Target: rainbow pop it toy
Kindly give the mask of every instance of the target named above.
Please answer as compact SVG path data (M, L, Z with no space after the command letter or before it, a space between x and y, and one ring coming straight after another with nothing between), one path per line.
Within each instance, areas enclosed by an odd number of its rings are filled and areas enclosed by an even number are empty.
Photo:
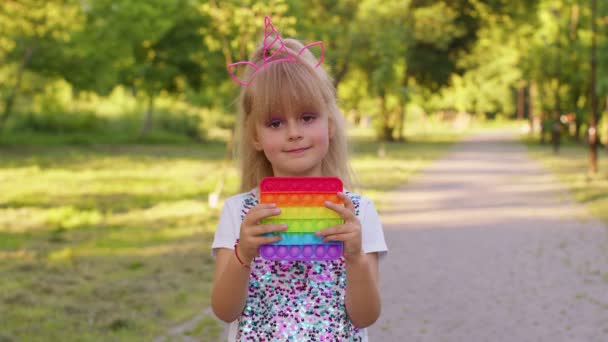
M264 259L293 261L300 260L331 260L339 258L342 254L343 248L342 242L323 242L323 238L315 235L315 231L343 223L343 219L335 212L324 205L327 200L336 203L343 203L336 194L343 191L343 185L341 179L334 177L267 177L260 182L260 203L275 203L281 210L281 214L263 220L262 223L269 224L287 224L287 231L280 233L270 233L266 235L281 235L281 241L268 245L261 245L260 254Z

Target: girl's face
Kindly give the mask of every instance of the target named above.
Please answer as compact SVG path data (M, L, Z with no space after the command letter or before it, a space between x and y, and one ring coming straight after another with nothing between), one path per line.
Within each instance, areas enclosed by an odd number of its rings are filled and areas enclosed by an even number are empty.
M284 113L272 114L256 123L256 137L254 141L254 147L259 151L263 151L272 166L274 176L322 176L322 161L328 151L330 137L332 133L327 115L316 110L297 110Z

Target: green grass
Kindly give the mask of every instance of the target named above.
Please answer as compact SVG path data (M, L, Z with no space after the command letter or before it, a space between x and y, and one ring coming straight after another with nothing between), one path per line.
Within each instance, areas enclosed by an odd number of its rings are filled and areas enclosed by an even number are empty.
M0 340L31 341L61 341L68 337L84 341L119 340L149 340L208 305L212 266L209 248L218 211L207 208L207 195L214 189L216 181L222 170L223 143L210 143L198 145L122 146L118 145L77 147L64 145L8 147L0 148L0 274ZM228 171L227 191L236 192L236 176L233 169Z
M144 144L149 145L153 144L162 145L187 145L193 143L193 139L183 135L161 130L151 130L144 138L139 138L137 132L101 132L93 134L85 132L57 133L37 132L6 132L0 135L0 146L43 146L54 145L58 146L71 145L78 146L104 144Z
M6 144L0 148L0 264L0 341L133 341L152 340L174 326L192 317L208 306L213 264L209 249L220 208L208 208L207 200L221 174L228 174L223 197L237 192L237 172L233 167L221 168L225 145L219 141L200 144L141 145L68 145L57 143L20 145ZM385 156L379 159L378 151L382 145L374 141L369 132L360 130L353 133L353 165L359 176L359 192L377 200L388 190L404 182L425 164L444 153L461 135L447 129L440 133L428 131L409 134L407 143L384 144ZM220 334L214 319L205 318L186 334L199 339Z
M533 156L539 160L549 169L557 175L558 179L570 189L576 200L586 205L591 211L594 216L599 218L608 224L608 153L602 149L598 149L599 171L596 175L589 175L589 150L587 145L566 141L561 148L559 154L553 154L550 143L541 146L537 140L533 140L526 136L523 138Z

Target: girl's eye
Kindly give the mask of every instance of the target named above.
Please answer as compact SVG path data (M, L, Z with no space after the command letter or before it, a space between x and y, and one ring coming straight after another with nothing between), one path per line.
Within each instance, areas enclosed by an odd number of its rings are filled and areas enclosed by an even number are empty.
M279 128L281 125L282 121L279 119L270 119L267 124L268 127L273 128Z
M316 115L314 114L303 114L301 118L303 122L308 123L310 123L316 119Z

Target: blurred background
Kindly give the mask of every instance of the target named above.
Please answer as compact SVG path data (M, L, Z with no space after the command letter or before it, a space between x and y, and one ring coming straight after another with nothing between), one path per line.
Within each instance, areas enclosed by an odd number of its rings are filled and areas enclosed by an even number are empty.
M196 315L200 320L179 332L199 340L216 340L220 329L207 310L213 263L209 248L222 199L237 192L238 179L232 155L238 86L225 70L228 63L246 60L263 35L263 16L269 15L280 34L307 42L322 40L326 48L323 66L334 78L341 107L350 124L354 166L360 178L360 190L374 200L383 196L471 131L506 127L519 130L532 151L562 175L580 199L591 204L598 216L608 220L607 178L601 154L606 156L608 96L608 2L601 0L529 0L277 1L130 0L3 0L0 4L0 275L0 341L150 341Z

